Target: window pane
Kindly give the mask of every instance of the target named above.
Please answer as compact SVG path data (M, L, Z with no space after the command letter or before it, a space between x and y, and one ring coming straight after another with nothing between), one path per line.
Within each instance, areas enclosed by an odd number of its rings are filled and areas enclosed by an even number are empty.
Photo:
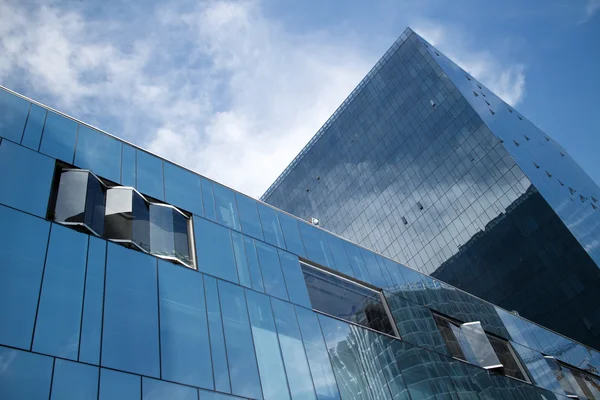
M218 184L214 183L213 188L216 207L217 220L220 224L236 230L240 230L240 226L237 208L236 207L234 192L227 188Z
M294 218L291 217L283 213L279 212L278 213L279 220L285 241L286 249L291 252L297 255L302 257L306 257L306 254L300 233L298 227L298 221Z
M264 286L258 258L256 251L255 243L254 239L249 237L243 236L249 271L251 276L252 284L253 289L264 293Z
M120 183L121 165L121 149L122 145L120 141L101 132L80 124L78 135L74 164L81 168L90 170L101 177L107 179L116 183Z
M282 232L279 223L277 216L277 212L273 209L269 207L259 203L257 205L261 223L265 241L271 244L280 248L285 248L285 245Z
M140 400L141 394L141 377L133 374L124 373L102 368L100 374L99 400Z
M0 88L0 136L11 140L18 143L20 142L23 132L30 104L29 102Z
M9 141L3 140L0 144L0 179L0 187L4 188L0 192L0 203L34 214L45 219L54 169L54 160Z
M91 236L90 239L87 260L87 267L85 285L85 294L81 333L79 360L85 362L99 365L102 322L102 315L104 291L105 262L106 254L106 241Z
M306 248L307 258L324 266L335 269L335 265L327 242L327 237L325 233L320 230L305 223L299 223L299 228L305 248Z
M210 346L203 288L202 274L159 260L158 267L160 306L160 328L162 379L178 382L198 387L213 388L213 379L210 355Z
M364 282L371 282L371 279L361 253L360 248L355 245L348 242L343 242L346 252L350 261L350 264L356 278Z
M203 390L199 390L200 400L245 400L241 398L240 397L229 395L213 392Z
M191 263L189 252L187 248L182 249L182 253L175 252L175 229L176 221L179 221L179 225L183 224L183 229L180 229L180 235L182 230L184 235L187 231L187 221L181 214L169 207L156 204L150 204L150 253L160 256L174 257L190 265Z
M364 262L371 280L368 282L377 287L382 288L389 286L382 272L374 253L367 250L361 248L362 253Z
M279 259L276 248L261 242L255 242L258 258L260 265L266 294L268 294L288 301L288 297L283 276Z
M373 348L381 366L381 372L382 376L385 380L394 400L409 400L408 390L405 385L401 372L398 367L392 350L393 342L397 341L383 335L377 335L377 337L373 343Z
M59 357L77 360L84 286L88 240L89 236L56 224L52 226L44 273L33 345L34 351Z
M216 222L217 218L215 208L215 200L213 194L213 186L212 182L204 178L201 178L202 195L204 210L204 214L203 214L206 218Z
M142 400L163 400L167 399L172 400L198 400L198 393L197 389L168 382L144 377L142 379Z
M0 271L0 320L2 324L0 331L0 343L11 346L29 350L31 345L34 324L49 232L49 223L45 221L23 213L1 206L0 207L0 258L3 262Z
M293 305L273 298L271 300L279 341L287 375L290 379L288 380L291 394L294 400L307 400L316 399L316 397L308 364Z
M404 283L404 279L401 273L400 269L400 265L386 258L383 258L383 264L385 269L386 269L391 280L391 286L395 289L399 289Z
M231 385L233 394L258 399L262 398L261 388L258 374L256 357L254 351L244 292L242 288L223 281L218 281L219 296L220 300L226 344Z
M219 300L219 295L217 289L217 279L204 275L204 284L210 336L211 353L214 375L215 389L224 392L231 392L231 387L229 379L229 372L227 362L223 329L223 325Z
M461 330L464 334L466 339L474 353L477 359L479 365L485 368L496 368L502 366L483 329L480 322L470 322L461 324Z
M96 399L98 394L98 367L60 359L56 359L55 363L52 386L51 400L67 400Z
M75 144L77 135L78 125L75 121L59 115L48 110L39 151L52 157L66 162L72 165L74 156Z
M248 304L248 309L260 375L264 399L269 400L289 399L290 397L286 380L286 376L280 351L272 312L270 304L269 297L252 291L246 290L246 296Z
M325 343L321 331L317 317L315 313L300 307L295 307L299 325L310 368L314 381L316 392L319 400L335 400L340 399L340 397Z
M252 288L252 284L246 255L244 245L243 235L237 232L232 231L231 233L233 246L237 268L239 280L240 284L247 287Z
M155 377L159 377L158 309L156 259L140 252L127 249L119 245L108 243L103 333L102 340L102 365L121 370Z
M522 360L534 383L539 386L557 393L565 394L544 356L536 351L524 346L511 342L512 347L518 354L520 360Z
M235 194L241 228L242 232L250 236L263 240L262 228L258 213L257 205L256 201L238 193Z
M121 179L121 183L123 186L136 187L136 149L129 145L123 143L122 146Z
M291 254L281 250L278 250L280 260L290 301L294 303L308 308L312 308L304 280L299 261L297 256Z
M137 184L136 188L143 194L159 200L164 200L163 171L163 161L157 157L143 151L137 150Z
M167 162L164 163L165 195L165 201L180 208L197 215L203 216L202 192L200 180L199 176L187 170Z
M46 109L32 103L31 105L21 144L36 151L39 149L40 142L46 116Z
M503 368L504 375L514 377L521 380L528 381L528 380L519 362L513 352L508 342L492 336L487 335L487 339L488 339L493 351Z
M335 266L336 270L346 275L353 277L355 276L354 271L353 273L352 268L344 247L344 241L330 234L328 238L328 243L331 251Z
M10 360L10 368L0 368L0 392L5 399L48 399L49 395L53 365L53 358L32 353L8 348L0 346L0 360Z
M233 250L230 232L228 229L208 221L202 218L194 216L194 226L196 250L197 263L199 271L227 280L238 283L238 279Z

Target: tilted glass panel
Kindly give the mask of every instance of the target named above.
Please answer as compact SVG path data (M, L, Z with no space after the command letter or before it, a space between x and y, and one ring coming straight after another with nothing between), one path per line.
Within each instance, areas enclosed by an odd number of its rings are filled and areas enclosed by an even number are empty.
M35 104L31 104L31 105L21 144L33 150L37 151L39 148L42 132L44 126L47 110ZM0 136L4 136L1 133Z
M226 228L199 217L194 216L194 225L197 265L199 271L233 282L239 283L233 250L230 231Z
M151 203L150 208L150 253L171 259L176 259L189 266L193 265L189 249L188 226L188 219L178 211L170 207Z
M98 400L139 400L141 397L141 378L140 376L127 373L119 372L113 370L101 368L100 375L99 398Z
M361 253L360 248L355 245L348 242L343 242L344 247L347 255L350 262L351 267L354 273L353 276L362 281L366 282L370 282L371 280L362 256Z
M235 195L233 191L223 186L216 183L212 183L215 202L217 218L217 222L223 225L236 230L240 230L240 226L237 207L235 199Z
M244 241L244 236L237 232L231 231L232 242L238 274L240 284L246 287L252 288L252 281L250 273L248 266L248 262L245 250Z
M263 395L265 400L269 400L290 399L286 376L274 321L269 297L252 291L246 290L246 296L254 344L262 386Z
M305 223L298 223L299 230L302 237L302 240L306 249L307 258L324 266L335 269L335 265L327 241L327 234L316 228Z
M204 216L212 221L217 222L217 219L215 205L215 200L213 194L213 186L212 182L206 179L201 177L201 184L203 204L204 212Z
M278 250L279 257L289 298L291 302L308 308L311 308L310 300L306 286L298 257L282 250Z
M201 177L181 167L175 165L168 162L164 162L165 197L165 201L194 214L204 216L202 200Z
M161 400L165 399L174 400L198 400L198 390L194 388L160 380L143 377L142 380L142 400Z
M513 351L510 344L508 342L490 335L486 335L496 355L503 367L502 370L505 375L525 381L529 381L525 372L518 359L518 356Z
M9 368L4 367L0 369L0 394L7 399L49 399L53 367L53 358L33 353L22 351L0 346L0 360L11 365Z
M61 226L54 223L51 229L50 239L46 259L33 344L33 351L73 360L77 360L78 356L83 297L89 236Z
M243 288L223 281L218 281L218 286L226 345L232 393L238 395L258 399L262 399L261 385L259 377L251 330Z
M251 276L252 284L253 289L264 293L265 289L264 288L263 280L259 262L256 250L255 243L254 239L243 235L243 240L246 253L249 271Z
M262 228L258 212L257 203L256 201L239 193L235 193L237 208L242 232L250 236L263 240Z
M7 91L0 89L0 136L18 143L20 143L28 114L30 103L24 99L18 96L12 94Z
M265 241L273 245L284 249L286 248L284 240L283 235L277 215L277 212L273 209L257 202L258 211Z
M246 400L239 397L220 393L207 391L205 390L199 390L200 400Z
M122 146L121 176L121 180L120 182L123 186L136 187L136 183L137 175L136 170L137 166L136 157L136 149L128 144L123 143Z
M435 314L433 316L441 335L445 342L448 350L451 356L462 360L466 360L467 358L464 353L462 347L461 349L461 344L455 334L455 331L457 328L456 324L446 319Z
M202 274L159 260L158 270L160 312L161 375L162 379L210 389L214 388L208 327L203 286Z
M77 144L74 163L78 167L90 170L96 174L116 183L119 183L121 179L121 160L122 142L101 132L83 125L80 125L78 133Z
M329 315L362 325L390 335L395 334L379 293L368 288L318 269L302 264L302 269L308 292L313 309L323 312Z
M75 362L60 359L56 359L54 369L51 395L50 400L67 400L96 399L98 395L98 386L99 372L97 367Z
M352 277L355 277L355 274L352 270L351 264L349 259L344 248L344 241L340 239L333 235L328 235L328 240L329 246L335 266L335 269L339 272Z
M518 355L535 384L548 390L561 394L565 394L556 377L542 354L527 347L511 342L512 347Z
M136 188L143 194L160 200L164 200L163 165L163 161L159 158L141 150L137 150L137 173Z
M302 257L306 257L306 252L304 246L298 227L298 221L294 218L281 212L277 212L278 216L285 242L286 249L291 252L297 255Z
M50 111L48 111L40 145L40 152L55 158L71 164L73 163L74 154L78 128L78 125L75 121Z
M283 299L288 301L288 296L278 254L276 248L261 242L256 241L255 244L262 274L264 287L267 294Z
M466 339L475 355L479 365L484 368L498 368L503 366L497 356L487 336L483 330L480 322L470 322L461 324L461 330L464 334Z
M150 239L149 210L149 205L136 191L123 187L115 187L108 190L106 194L106 205L104 229L104 237L119 241L128 241L134 243L143 250L149 252L151 247Z

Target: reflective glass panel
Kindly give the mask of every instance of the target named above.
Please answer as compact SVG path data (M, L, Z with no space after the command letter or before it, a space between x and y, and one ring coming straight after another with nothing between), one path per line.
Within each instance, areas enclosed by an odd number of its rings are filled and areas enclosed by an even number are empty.
M259 203L257 203L258 210L265 241L271 244L280 248L285 248L285 245L282 232L277 215L277 212L273 209L269 207Z
M256 355L262 386L263 395L265 400L290 399L285 372L279 346L275 324L273 318L269 297L252 291L246 290L246 296Z
M54 169L54 160L9 141L3 140L0 144L0 179L0 185L3 189L0 193L0 203L34 214L45 219Z
M560 394L565 394L544 356L536 351L512 342L511 346L515 351L524 364L525 368L536 385Z
M200 177L193 173L178 166L166 162L164 163L165 195L165 201L180 208L197 215L203 216L202 191Z
M369 275L371 280L367 282L380 288L384 288L390 285L385 278L374 253L361 248L363 259Z
M262 398L262 394L252 336L243 288L223 281L218 281L219 296L223 321L232 393L238 395L258 399Z
M31 105L21 144L36 151L39 149L42 131L43 129L47 111L43 108L35 104L31 104ZM0 136L4 136L1 133Z
M294 400L315 400L316 396L299 328L293 305L277 299L272 298L271 302L281 350L285 366L287 376L291 377L288 381L291 395Z
M75 144L77 136L78 125L75 121L52 112L48 111L43 131L40 149L39 151L52 157L66 162L72 165L74 156Z
M188 265L192 265L191 256L189 250L188 225L188 219L179 212L170 207L154 204L150 204L150 252L155 255L173 258L177 259Z
M11 140L18 143L20 142L27 117L30 104L29 102L0 88L0 136Z
M106 190L102 183L93 175L87 171L79 170L64 170L60 172L60 178L56 200L53 219L60 222L65 222L69 224L81 224L89 233L89 230L98 235L103 235L104 231L104 223Z
M108 367L149 376L159 377L159 359L157 277L156 258L109 242L107 256L106 280L102 344L102 365Z
M382 378L385 379L386 384L392 395L392 399L397 400L406 400L410 399L409 395L400 370L394 357L392 348L393 344L396 340L382 335L378 335L372 341L371 345L374 352L381 367Z
M231 387L229 379L229 372L227 362L223 329L223 325L216 279L208 276L204 275L204 285L207 311L210 337L211 354L214 376L215 389L224 392L231 392Z
M120 182L123 186L136 187L136 149L128 144L123 143L122 146L121 176L121 180Z
M235 396L203 390L199 390L200 400L242 400L242 398Z
M353 271L353 275L359 280L366 282L370 282L371 280L360 250L360 248L355 245L348 242L343 242L344 247L349 260L350 260L350 264Z
M223 227L208 221L202 218L194 216L194 225L196 252L198 270L223 279L238 283L238 278L231 238L230 231Z
M150 233L150 214L149 205L136 191L123 187L115 187L108 190L106 194L105 219L104 226L104 237L121 241L132 242L142 249L149 252L151 248Z
M252 284L252 288L257 291L264 292L264 287L262 275L256 251L254 239L249 237L243 236L249 271L251 276Z
M303 276L298 257L282 250L278 250L279 256L286 285L289 296L291 302L308 308L312 308Z
M242 232L250 236L263 240L263 236L261 224L258 213L257 205L256 201L237 192L235 195L241 228Z
M214 387L213 382L210 345L203 287L202 274L159 260L158 267L160 310L160 330L162 379L210 389Z
M85 284L85 293L81 332L79 359L81 361L99 365L102 322L102 315L104 291L105 262L106 254L106 242L90 235L87 259L87 266Z
M141 377L136 375L101 368L100 377L99 400L140 400L141 396Z
M314 381L315 389L319 400L339 400L340 396L328 354L316 314L301 307L293 307L295 308L302 337L309 365Z
M265 291L268 294L288 301L288 297L280 263L276 248L261 242L256 241L255 243L262 274Z
M252 288L252 284L251 279L250 272L248 268L248 263L244 247L244 242L243 235L237 232L232 231L231 233L232 241L235 257L239 280L240 284L247 287Z
M43 220L0 205L0 259L2 263L0 270L0 320L2 324L0 331L0 343L11 346L29 350L33 336L33 331L44 264L50 224Z
M496 368L502 366L484 331L479 322L469 322L460 325L461 330L464 334L466 339L474 353L480 366L484 368Z
M143 377L142 380L142 400L162 400L166 399L173 400L198 400L198 393L197 389L190 387L164 381Z
M164 200L163 169L163 161L159 158L143 151L137 150L137 184L136 188L143 194L159 200Z
M503 340L487 334L487 338L499 362L503 366L502 370L504 374L521 380L528 381L525 373L511 347L509 343Z
M233 229L240 230L240 226L237 207L235 199L235 195L233 191L223 186L213 182L213 189L218 223Z
M344 248L344 241L332 235L328 235L328 239L329 247L331 251L335 266L336 270L346 275L353 277L356 276L352 270L350 262Z
M302 257L306 257L306 253L302 239L299 230L298 225L298 221L294 218L288 215L281 212L278 212L279 221L283 234L287 250L297 255Z
M88 169L100 176L116 183L120 183L121 171L121 149L122 145L120 141L101 132L80 124L78 135L74 164L83 169Z
M56 224L52 226L46 261L38 310L33 346L34 351L74 360L78 360L78 352L85 277L88 240L89 236Z
M48 399L49 397L53 366L53 358L32 353L8 348L0 346L0 359L5 363L10 363L10 368L5 367L0 368L0 392L5 399Z
M203 214L206 218L216 222L217 220L216 212L215 207L215 200L213 194L213 186L212 182L206 179L201 177L201 181L202 195L204 210L204 214Z
M60 359L56 359L55 363L52 386L51 400L93 400L97 399L98 393L98 381L99 375L97 367L75 362Z
M307 258L324 266L335 269L335 265L327 242L327 234L316 228L305 223L298 223L299 228L302 238L302 240L306 249Z
M395 335L384 307L379 293L368 288L318 269L302 264L302 269L313 309L323 312L332 316L362 325L390 335Z

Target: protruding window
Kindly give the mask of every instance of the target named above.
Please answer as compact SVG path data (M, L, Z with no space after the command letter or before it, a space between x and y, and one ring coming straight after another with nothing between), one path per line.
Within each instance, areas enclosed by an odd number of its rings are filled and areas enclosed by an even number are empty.
M479 95L477 92L473 91L473 93L477 98Z
M533 162L534 165L538 170L540 167L537 163Z
M564 186L564 183L560 180L558 180L559 184L562 186Z
M419 202L421 201L417 202L417 207L420 209L418 210L423 210L424 207L423 206L421 202Z
M577 192L574 188L573 188L569 186L568 188L572 196L573 195Z
M509 107L508 109L509 113L513 113L513 110Z
M525 139L528 141L531 139L526 135L524 135Z
M490 106L491 104L486 100L484 100L487 105Z
M519 120L523 120L523 117L520 115L518 115Z
M471 77L468 76L470 75L465 75L468 80L471 81Z
M562 152L560 152L561 157L564 157L566 155Z
M514 143L517 147L521 144L515 140L513 140Z
M495 112L491 109L489 109L489 110L491 114L491 115L495 115Z
M548 177L551 178L552 178L552 174L550 173L546 170L547 171L545 171Z
M430 100L430 103L433 108L435 108L436 107L436 103L432 100Z
M408 225L406 224L408 223L406 218L404 217L405 216L401 217L401 219L404 225Z

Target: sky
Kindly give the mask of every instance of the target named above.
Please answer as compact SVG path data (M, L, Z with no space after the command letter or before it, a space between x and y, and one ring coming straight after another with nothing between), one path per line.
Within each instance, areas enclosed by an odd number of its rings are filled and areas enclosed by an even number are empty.
M1 0L0 5L0 84L131 142L215 180L254 197L260 197L408 25L558 141L596 182L600 182L600 101L600 0L517 0L491 1L461 0L322 0L224 1L176 0L135 2L120 0Z

